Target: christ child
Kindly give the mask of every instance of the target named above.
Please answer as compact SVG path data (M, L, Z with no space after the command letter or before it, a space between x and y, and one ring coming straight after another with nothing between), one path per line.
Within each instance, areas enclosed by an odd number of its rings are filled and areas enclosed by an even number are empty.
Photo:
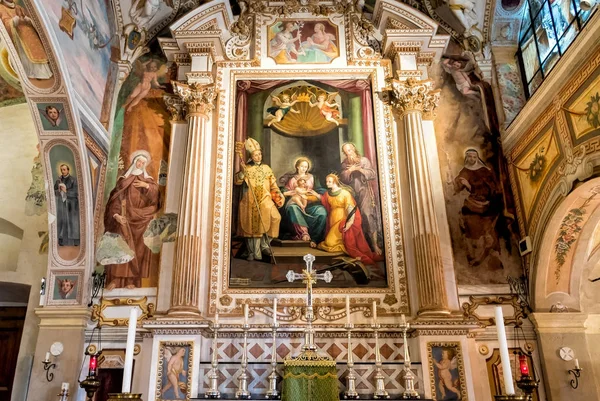
M293 190L293 194L289 202L289 205L295 204L299 206L304 213L308 202L308 194L309 190L307 187L306 180L302 178L297 180L297 187Z

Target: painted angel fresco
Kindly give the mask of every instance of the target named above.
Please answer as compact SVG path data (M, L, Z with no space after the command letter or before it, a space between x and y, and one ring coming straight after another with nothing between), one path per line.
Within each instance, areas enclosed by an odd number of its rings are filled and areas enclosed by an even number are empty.
M151 59L144 63L140 62L139 60L135 62L134 72L140 79L140 81L129 96L123 107L125 108L126 112L130 112L132 108L136 106L143 99L147 96L151 89L155 88L158 89L165 89L165 86L159 83L158 79L166 74L168 70L166 63L159 67L159 63L155 60Z
M64 112L64 108L58 105L48 105L42 109L40 109L40 114L43 118L42 122L43 122L44 129L50 130L69 129L63 126Z
M470 52L464 52L459 56L445 56L443 59L441 64L443 69L453 77L457 88L460 93L472 99L479 100L481 95L477 86L473 84L470 75L473 74L480 80L482 79L480 71L478 69L477 64L472 53Z
M297 114L301 113L297 110L292 108L298 101L296 91L292 94L283 93L279 96L272 96L272 100L275 105L267 109L267 119L271 119L267 125L270 127L273 123L277 122L281 122L287 113L290 112Z
M339 127L339 120L341 116L339 109L339 106L335 100L335 99L339 92L328 93L324 91L315 91L310 89L308 90L311 95L311 99L309 102L310 107L316 107L320 110L321 114L326 120L336 124Z
M303 50L299 50L299 43L301 40L301 26L295 22L289 21L279 22L270 28L270 33L272 37L269 43L270 50L269 55L274 58L278 64L282 64L293 63L297 61L296 57L301 54L305 54Z
M186 359L186 347L164 347L164 367L166 367L166 373L163 375L166 376L166 384L164 381L161 393L162 396L167 399L186 399L187 389L188 362Z

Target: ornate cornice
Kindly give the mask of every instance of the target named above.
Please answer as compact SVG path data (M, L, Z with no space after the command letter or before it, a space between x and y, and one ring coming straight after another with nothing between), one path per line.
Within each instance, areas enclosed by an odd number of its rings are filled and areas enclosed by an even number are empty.
M390 90L391 97L390 104L395 113L401 116L409 112L414 111L422 112L427 117L431 117L435 116L435 111L438 106L440 99L440 90L432 90L433 82L430 80L420 80L410 77L405 80L393 80Z
M183 100L185 107L187 117L190 117L194 115L200 115L209 116L215 107L215 101L217 93L214 84L207 84L203 85L199 84L187 84L175 81L173 81L173 87L176 94Z

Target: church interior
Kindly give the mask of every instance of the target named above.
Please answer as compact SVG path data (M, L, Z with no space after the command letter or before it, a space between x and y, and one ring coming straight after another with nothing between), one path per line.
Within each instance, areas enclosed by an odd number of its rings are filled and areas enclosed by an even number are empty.
M600 310L600 0L0 0L0 158L8 163L0 184L0 401L72 401L250 399L301 401L363 399L586 401L600 398Z

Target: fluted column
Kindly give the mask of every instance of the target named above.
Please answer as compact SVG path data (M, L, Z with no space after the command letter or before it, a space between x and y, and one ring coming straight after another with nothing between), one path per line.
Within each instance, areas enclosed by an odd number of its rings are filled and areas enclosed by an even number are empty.
M178 220L178 233L175 249L175 262L173 270L173 276L170 308L168 314L200 315L200 286L202 269L209 266L203 266L204 257L202 238L207 242L208 236L202 236L202 232L208 223L212 205L207 200L210 190L210 179L213 154L213 136L211 130L211 116L214 109L214 102L216 95L214 85L183 84L178 82L174 82L174 88L176 92L183 100L188 121L188 136L182 194Z
M410 195L410 202L419 304L419 314L445 314L449 313L446 288L444 281L444 270L442 261L438 222L435 211L431 179L431 173L429 169L422 119L424 113L433 114L439 100L439 92L431 89L432 81L422 81L411 78L403 81L394 80L392 84L392 97L391 104L405 137Z

